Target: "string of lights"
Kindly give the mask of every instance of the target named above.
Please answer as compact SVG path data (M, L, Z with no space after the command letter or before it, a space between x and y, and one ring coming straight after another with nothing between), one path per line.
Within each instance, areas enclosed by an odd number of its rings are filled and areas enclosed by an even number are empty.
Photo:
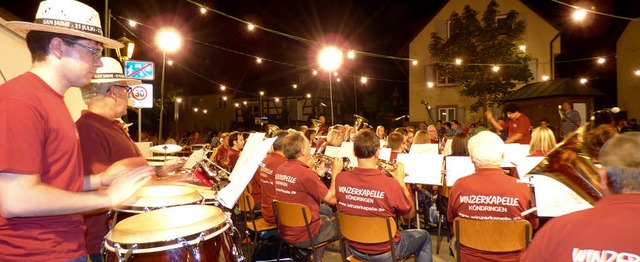
M610 14L584 8L574 5L569 4L558 0L552 0L553 2L570 7L576 9L580 10L584 10L586 12L597 14L610 17L627 20L634 21L638 21L638 18L632 18L621 16Z

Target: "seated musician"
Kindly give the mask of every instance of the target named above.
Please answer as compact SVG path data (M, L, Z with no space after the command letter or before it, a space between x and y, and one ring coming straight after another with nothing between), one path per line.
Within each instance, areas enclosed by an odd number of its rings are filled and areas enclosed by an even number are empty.
M276 224L271 202L276 198L275 183L275 172L281 165L287 161L287 159L284 155L283 150L283 143L285 136L290 132L281 130L277 132L274 136L276 139L272 145L273 151L265 157L266 158L262 161L263 165L259 167L257 179L262 192L262 198L261 205L262 215L266 222L273 224ZM254 175L254 179L250 183L255 184L256 178ZM254 184L253 188L257 188Z
M544 156L548 154L556 145L555 135L553 134L552 130L546 127L541 126L534 129L531 135L531 140L529 148L529 152L530 156Z
M483 131L469 139L468 148L471 159L475 167L475 173L457 180L450 191L447 216L449 222L453 222L456 217L484 220L499 219L513 220L524 219L520 213L531 208L531 195L529 187L525 184L518 183L514 177L507 176L500 167L503 157L505 147L501 138L496 134L489 131ZM521 252L495 253L480 251L460 245L460 261L516 261ZM530 217L527 219L531 222L533 229L537 228L537 219ZM492 201L498 198L502 201Z
M243 135L241 132L233 131L235 132L230 133L228 140L228 144L229 148L228 147L229 170L227 171L231 172L234 168L242 150L244 146L245 142Z
M216 143L212 142L212 146L215 146L215 150L212 154L210 158L210 159L218 165L222 167L227 169L227 171L231 171L228 167L229 160L228 159L229 144L228 143L229 137L229 133L225 132L220 135L220 140Z
M640 228L635 225L640 213L640 150L640 133L632 132L613 137L603 146L600 156L604 168L601 172L601 183L606 186L610 194L605 196L591 208L554 218L544 225L536 235L524 255L522 261L640 261Z
M342 168L342 163L340 159L334 160L331 183L329 190L320 180L317 173L306 164L310 158L310 142L298 131L287 135L283 142L283 154L288 160L275 171L275 182L276 200L293 203L303 204L311 210L311 220L310 227L314 242L319 243L338 240L337 222L334 217L330 218L332 211L327 205L321 205L321 202L334 206L336 202L335 189L335 177ZM309 248L311 243L305 227L290 227L278 226L279 236L284 240L300 248ZM324 248L318 248L315 255L316 261L321 261Z
M391 148L391 153L389 161L393 163L395 163L398 154L401 153L405 153L404 146L405 137L400 133L398 132L393 132L387 136L387 147Z
M379 139L373 131L365 130L358 133L354 139L354 152L358 160L358 167L350 171L340 173L335 180L336 192L338 201L337 210L341 212L354 215L371 216L412 218L415 214L414 204L411 196L404 181L404 169L399 167L393 178L389 177L376 168L379 154ZM394 238L396 257L405 258L415 253L417 261L432 261L432 253L431 240L427 231L418 229L398 231ZM388 261L391 257L389 243L371 244L349 242L349 249L357 259L368 261ZM371 194L363 194L357 192L371 192Z

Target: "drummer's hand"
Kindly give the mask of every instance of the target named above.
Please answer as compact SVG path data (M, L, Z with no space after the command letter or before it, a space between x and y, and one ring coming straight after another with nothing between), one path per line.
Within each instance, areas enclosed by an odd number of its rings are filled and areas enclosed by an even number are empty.
M105 170L100 176L100 181L102 186L109 186L115 178L119 176L123 170L133 168L144 166L148 166L148 164L144 157L134 157L132 158L126 158L118 161L114 163Z
M161 166L156 172L158 177L165 177L169 175L171 173L181 169L184 165L185 163L185 159L180 158L175 164Z
M106 192L110 199L112 206L116 206L131 197L136 191L150 180L153 174L155 174L153 166L142 166L135 168L121 170L115 179L111 183Z
M343 164L343 159L340 157L334 157L332 169L332 176L334 176L338 174L338 173L342 171L344 163Z
M398 161L396 172L393 172L392 174L395 180L396 179L400 184L404 183L405 172L404 171L404 164L399 162Z

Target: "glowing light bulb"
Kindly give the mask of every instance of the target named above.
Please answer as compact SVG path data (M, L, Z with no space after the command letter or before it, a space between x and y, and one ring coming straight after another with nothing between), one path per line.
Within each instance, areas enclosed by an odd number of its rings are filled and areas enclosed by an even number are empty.
M455 59L455 64L457 65L461 65L462 61L462 59Z
M256 61L258 64L262 63L262 60L259 56L258 58L257 56Z
M542 78L543 81L546 81L550 79L550 77L546 75L543 75Z
M226 86L222 85L220 85L220 89L221 91L225 91L226 90Z
M128 22L129 26L133 28L136 27L137 24L138 23L133 20L129 20Z
M432 82L427 82L427 87L430 88L434 87L434 83Z
M412 60L412 65L416 66L418 63L418 61L416 60Z
M493 66L492 69L494 72L498 72L500 69L500 67L496 65L497 66Z
M598 64L604 64L606 61L606 59L604 58L598 58L597 61Z
M203 14L205 14L207 10L205 9L207 8L201 7L200 9L200 13Z
M520 45L519 48L520 51L525 51L526 49L526 45Z
M586 10L579 8L573 13L573 15L572 16L575 21L580 21L584 20L587 14Z
M311 98L311 94L309 93L307 93L306 96L307 98Z
M249 23L248 22L247 27L249 31L253 31L255 29L255 25L251 24L253 23Z
M582 78L578 81L580 81L580 83L584 84L588 82L589 81L585 78Z

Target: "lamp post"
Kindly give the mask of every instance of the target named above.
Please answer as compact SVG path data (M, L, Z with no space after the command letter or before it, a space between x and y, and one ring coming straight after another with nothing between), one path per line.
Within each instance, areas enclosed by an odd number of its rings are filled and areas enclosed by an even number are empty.
M175 51L179 48L181 44L181 40L179 34L175 31L171 29L165 29L161 30L157 36L157 43L161 48L163 52L163 58L161 80L161 104L160 115L159 132L158 139L159 143L163 143L162 136L163 124L164 102L164 84L166 61L166 53Z
M331 73L338 69L342 62L342 51L335 47L331 46L322 49L319 54L318 58L318 62L321 68L328 72L329 76L330 101L331 113L331 125L334 125L334 117L332 89Z

